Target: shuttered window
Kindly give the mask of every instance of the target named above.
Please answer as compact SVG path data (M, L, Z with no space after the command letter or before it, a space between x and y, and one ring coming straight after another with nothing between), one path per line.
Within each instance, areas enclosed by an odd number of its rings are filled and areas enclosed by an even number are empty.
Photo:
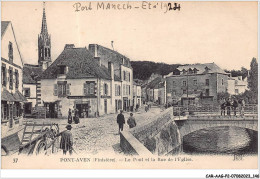
M58 94L58 85L56 84L54 84L54 96L57 96Z
M84 82L83 86L84 90L83 88L84 95L94 95L95 93L95 82L89 82L89 81L85 83Z

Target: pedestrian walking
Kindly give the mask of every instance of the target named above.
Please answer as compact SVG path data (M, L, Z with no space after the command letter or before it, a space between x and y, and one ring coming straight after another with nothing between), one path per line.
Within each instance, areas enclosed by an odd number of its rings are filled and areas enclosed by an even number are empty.
M68 130L66 130L60 134L61 136L60 148L63 150L63 153L65 156L68 150L70 155L72 154L73 146L72 148L73 144L73 140L71 131L72 127L70 124L66 126L66 129Z
M68 123L71 124L72 122L72 113L70 108L69 107L68 118Z
M238 105L238 103L236 99L233 100L233 103L232 107L233 105L234 116L236 116L237 109Z
M123 110L120 110L120 114L117 115L117 121L119 128L119 134L121 129L122 132L123 130L123 126L125 123L125 119L123 114Z
M79 122L79 113L78 109L75 109L75 124L78 124Z
M227 99L226 103L227 115L230 116L231 116L231 103L230 99Z
M130 113L130 117L128 118L127 123L129 126L129 128L132 128L136 126L136 122L134 116L133 118L133 113Z
M224 101L221 105L221 117L222 115L225 116L226 102L225 98Z
M145 104L145 109L146 113L148 110L148 106L149 105Z

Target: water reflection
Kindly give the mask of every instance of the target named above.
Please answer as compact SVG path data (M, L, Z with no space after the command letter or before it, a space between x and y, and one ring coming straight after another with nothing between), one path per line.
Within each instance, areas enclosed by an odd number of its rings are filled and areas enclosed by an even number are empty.
M235 127L229 127L218 127L210 128L199 130L187 135L183 139L182 152L192 154L210 154L208 153L215 154L257 154L258 143L258 133L255 131L247 129ZM175 153L177 152L172 152Z

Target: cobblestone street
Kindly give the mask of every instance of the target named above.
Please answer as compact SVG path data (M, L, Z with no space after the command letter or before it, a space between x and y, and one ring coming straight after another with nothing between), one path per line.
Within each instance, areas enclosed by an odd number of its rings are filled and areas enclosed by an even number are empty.
M120 137L118 133L118 126L116 122L116 118L117 114L111 114L97 118L88 118L80 119L80 124L72 124L72 130L74 145L73 143L74 148L77 153L91 154L104 153L114 153L112 152L121 153L119 145L120 141ZM144 123L148 122L151 118L153 116L160 113L161 109L158 107L153 106L148 112L145 112L143 107L137 112L134 113L134 116L138 125L142 125ZM43 121L46 123L51 122L58 123L61 131L66 129L64 128L67 124L67 119L36 119L37 123L42 123ZM130 112L124 112L126 122L129 116L130 116ZM124 130L129 130L128 124L124 125Z

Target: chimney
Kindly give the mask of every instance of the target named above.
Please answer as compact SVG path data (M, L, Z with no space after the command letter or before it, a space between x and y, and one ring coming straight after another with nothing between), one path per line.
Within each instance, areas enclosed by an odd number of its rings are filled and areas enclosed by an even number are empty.
M66 44L64 48L64 51L66 49L70 49L75 48L75 45L73 44Z
M101 66L101 61L100 57L94 57L94 58L98 63L99 66Z
M113 62L108 62L108 70L111 76L111 79L114 80L114 67Z

